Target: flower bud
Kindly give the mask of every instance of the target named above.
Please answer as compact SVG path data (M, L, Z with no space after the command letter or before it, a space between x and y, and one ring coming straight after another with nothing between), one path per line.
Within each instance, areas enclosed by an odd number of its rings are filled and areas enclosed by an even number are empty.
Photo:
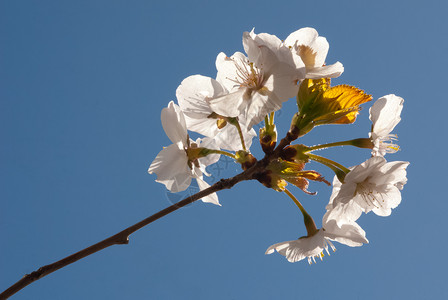
M291 141L295 140L300 137L304 136L306 134L314 128L314 123L308 120L301 114L296 113L293 117L291 123L290 129L288 133L287 132L288 137Z
M284 191L287 185L286 181L275 174L270 170L266 170L261 173L256 175L256 179L266 187L271 188L279 192L280 192Z
M306 153L308 150L310 148L304 145L292 145L283 149L280 155L280 156L283 160L292 162L301 163L305 163L309 162L309 158L307 154Z
M277 133L275 125L271 125L273 126L269 126L269 128L264 127L260 128L260 143L262 148L265 153L269 153L272 152L275 147L277 139Z
M235 153L235 158L238 163L240 163L243 170L246 170L253 166L257 161L257 160L253 155L248 152L243 150L240 150Z

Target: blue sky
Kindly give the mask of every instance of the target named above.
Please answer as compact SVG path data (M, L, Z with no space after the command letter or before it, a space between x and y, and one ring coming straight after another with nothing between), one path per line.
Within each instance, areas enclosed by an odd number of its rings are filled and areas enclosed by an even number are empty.
M39 280L18 293L13 299L303 299L421 299L441 299L448 296L445 271L448 262L442 251L448 246L443 220L448 207L445 188L447 162L444 156L446 143L446 78L448 42L447 4L440 1L335 1L248 1L243 2L175 1L164 3L147 1L0 1L0 173L2 186L0 190L0 290L4 290L25 274L97 242L168 206L178 196L169 194L146 169L162 147L170 144L160 124L160 112L175 96L176 87L189 75L198 74L215 77L215 56L222 51L228 54L242 50L241 38L244 31L268 32L282 38L302 27L314 27L331 43L327 63L341 61L346 71L334 83L355 85L377 98L392 92L406 99L401 121L395 130L402 150L387 159L411 161L401 204L388 219L366 214L359 221L371 243L360 248L352 248L337 244L337 253L310 267L305 261L291 264L278 254L265 256L264 251L273 243L297 238L305 233L300 213L285 195L267 189L256 182L246 182L219 194L222 207L197 202L168 216L131 236L129 245L112 247ZM318 127L303 142L309 145L366 136L370 128L367 105L355 125ZM331 190L322 184L312 183L310 189L319 191L318 196L310 197L294 191L319 225ZM356 165L368 158L369 151L341 148L324 153L347 166ZM211 171L215 180L237 174L240 166L222 159ZM280 136L285 134L295 107L294 100L286 103L277 118ZM312 165L330 179L331 173L317 165ZM252 151L260 157L259 146L255 142Z

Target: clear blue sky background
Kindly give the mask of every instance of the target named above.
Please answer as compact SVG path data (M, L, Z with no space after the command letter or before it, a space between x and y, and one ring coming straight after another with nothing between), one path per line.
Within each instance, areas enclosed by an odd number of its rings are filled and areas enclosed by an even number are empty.
M331 43L327 63L342 62L346 71L334 84L347 83L362 88L376 98L392 92L406 99L401 121L396 130L402 151L386 158L411 161L401 204L390 217L364 216L359 221L371 243L358 249L337 244L337 253L313 266L303 261L291 265L279 254L264 256L264 250L273 243L297 238L305 233L301 215L286 196L267 189L256 182L246 182L219 194L222 208L198 202L168 216L131 236L130 245L112 247L56 272L23 289L14 299L322 299L440 299L448 297L446 280L447 256L443 254L447 246L446 213L448 209L446 175L447 56L448 44L447 4L442 1L278 1L168 1L163 4L158 1L0 1L0 290L4 290L27 273L90 245L166 207L180 196L169 194L146 169L162 147L170 144L160 124L160 112L175 95L176 88L186 76L197 74L215 77L214 63L217 53L242 51L241 38L243 31L269 32L283 38L300 27L313 26ZM370 128L367 105L355 125L318 127L303 141L309 145L366 136ZM309 189L319 191L318 196L310 197L293 189L319 225L331 190L323 184L312 183ZM358 164L368 158L369 151L343 148L322 153L348 166ZM238 165L221 160L211 171L216 179L239 173ZM277 117L280 135L284 136L295 107L291 100ZM310 165L331 179L331 173L317 165ZM259 146L254 142L253 153L260 155Z

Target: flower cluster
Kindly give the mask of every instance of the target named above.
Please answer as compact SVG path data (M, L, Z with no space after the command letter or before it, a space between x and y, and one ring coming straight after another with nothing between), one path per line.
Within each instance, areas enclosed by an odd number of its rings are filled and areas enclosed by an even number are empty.
M403 99L394 95L387 95L377 100L370 109L371 131L368 137L311 146L293 143L317 126L332 124L350 124L355 122L362 105L372 100L371 96L358 88L348 85L331 86L331 79L340 76L344 70L343 65L339 62L327 65L325 61L329 48L329 43L312 28L302 28L292 33L283 41L274 35L265 33L257 34L253 31L243 33L243 45L245 53L237 52L230 56L220 52L216 58L217 78L194 75L183 80L176 92L178 105L172 101L162 111L161 117L163 128L173 144L163 149L151 164L148 172L157 174L157 181L164 184L170 192L179 192L188 188L193 177L197 182L201 191L210 187L203 179L203 174L208 175L205 168L218 161L220 155L228 156L241 165L243 172L239 178L257 180L265 186L288 195L298 207L303 216L307 235L296 240L274 244L266 250L267 255L277 251L292 263L306 258L310 263L324 256L324 249L329 255L329 248L335 251L334 241L353 247L368 243L365 231L356 223L362 214L372 212L381 216L389 216L401 201L401 191L406 181L406 169L409 163L400 161L387 162L384 155L398 151L399 147L393 143L398 138L391 133L400 120ZM333 190L319 229L302 204L286 187L291 184L308 194L316 194L308 191L309 180L332 185ZM348 168L330 159L313 153L317 150L346 145L371 149L371 158L356 166ZM283 103L295 97L297 101L297 111L292 117L291 126L285 137L278 142L274 116ZM332 184L325 179L318 171L305 169L308 161L316 161L336 173ZM259 141L265 156L258 160L250 153L253 138L257 135L253 127L264 120L264 125L259 131ZM214 190L203 197L202 201L220 205ZM194 141L189 138L188 130L205 136Z

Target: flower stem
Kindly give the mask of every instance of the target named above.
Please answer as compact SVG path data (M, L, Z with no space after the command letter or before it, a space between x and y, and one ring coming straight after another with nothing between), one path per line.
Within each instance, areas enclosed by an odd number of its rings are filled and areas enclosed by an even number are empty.
M309 158L315 161L323 164L331 168L331 166L336 167L341 170L345 173L349 173L350 171L349 169L338 163L327 158L320 156L314 154L308 153Z
M235 125L238 131L242 145L244 151L247 151L245 144L243 135L241 127L238 121L236 121L236 122L232 124Z
M224 155L230 157L234 159L236 159L234 154L224 151L220 150L212 149L208 149L208 152L209 154L214 153Z
M340 146L353 145L352 142L352 140L348 140L350 141L345 141L329 143L325 144L317 145L309 147L308 146L307 152L317 150L324 149L332 147Z
M298 207L302 213L303 214L309 215L308 214L301 203L295 197L289 190L285 189L284 191L294 202Z
M312 146L308 148L306 152L311 151L329 148L331 147L342 146L353 146L361 148L371 148L373 147L372 143L370 139L364 138L360 138L358 139L348 140L346 141L336 142L319 145Z
M350 172L350 170L342 165L329 159L310 153L305 154L311 159L324 165L328 167L335 172L336 176L338 177L339 181L344 182L345 176L346 174Z
M313 235L318 231L314 221L312 217L308 214L301 203L295 197L289 190L285 189L284 190L284 191L294 202L298 207L303 215L304 219L305 226L307 230L308 236L312 236Z

